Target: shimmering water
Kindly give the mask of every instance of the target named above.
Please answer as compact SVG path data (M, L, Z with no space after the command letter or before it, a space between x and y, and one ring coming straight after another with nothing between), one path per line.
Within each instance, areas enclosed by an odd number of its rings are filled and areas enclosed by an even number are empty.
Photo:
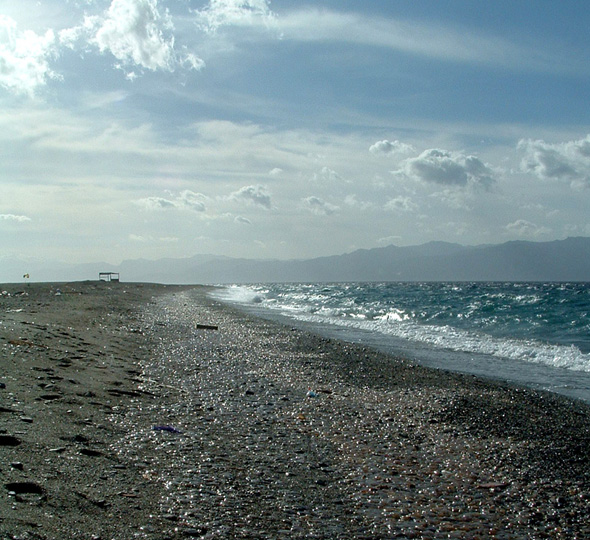
M508 380L558 392L590 401L590 283L349 283L323 284L261 284L226 287L215 292L217 298L254 310L259 315L275 318L288 318L319 332L346 340L365 343L392 353L403 354L429 366Z

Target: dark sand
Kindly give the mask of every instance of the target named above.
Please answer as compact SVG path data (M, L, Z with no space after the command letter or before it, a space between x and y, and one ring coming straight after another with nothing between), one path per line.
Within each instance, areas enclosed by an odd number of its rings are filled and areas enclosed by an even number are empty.
M67 284L4 285L0 288L11 294L0 298L0 539L345 538L590 538L590 407L553 395L424 368L359 347L329 340L248 316L206 298L204 288L87 282Z

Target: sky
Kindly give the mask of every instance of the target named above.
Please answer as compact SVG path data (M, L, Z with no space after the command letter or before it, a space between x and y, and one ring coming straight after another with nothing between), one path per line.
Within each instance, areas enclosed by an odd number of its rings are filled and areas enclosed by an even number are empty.
M443 240L467 245L500 243L512 240L546 241L590 234L590 4L585 0L539 1L333 0L0 0L0 257L118 264L124 259L186 257L202 254L271 259L310 258L390 245L404 246Z

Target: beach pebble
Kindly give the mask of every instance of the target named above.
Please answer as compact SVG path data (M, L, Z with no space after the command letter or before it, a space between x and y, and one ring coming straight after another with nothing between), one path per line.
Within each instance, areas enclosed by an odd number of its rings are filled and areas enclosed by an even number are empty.
M570 472L588 470L572 459L557 473L555 455L564 458L568 435L555 444L555 405L537 408L538 398L527 398L487 383L428 371L407 363L398 363L377 353L283 328L218 307L187 291L156 299L142 312L141 333L150 344L150 356L139 363L142 395L125 397L139 400L111 418L122 436L109 446L109 453L141 474L142 481L162 488L159 516L176 535L203 538L336 538L346 540L366 538L473 538L590 537L582 517L587 515L587 500L569 493L578 477ZM218 321L223 332L194 332L194 320ZM181 437L151 429L156 421L184 431ZM141 505L141 494L125 488L128 499ZM167 398L150 400L144 396L164 394ZM533 422L527 415L534 411L540 416ZM546 523L537 519L537 512L547 517Z

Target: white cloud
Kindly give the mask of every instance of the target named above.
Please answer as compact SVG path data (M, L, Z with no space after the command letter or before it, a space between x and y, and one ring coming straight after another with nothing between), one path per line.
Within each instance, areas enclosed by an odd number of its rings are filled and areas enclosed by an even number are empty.
M28 217L23 215L5 214L0 214L0 220L6 221L27 222L32 220Z
M407 212L415 210L417 206L409 197L399 196L389 200L385 205L385 209L388 210L400 212Z
M199 71L205 67L205 62L200 58L196 55L194 53L186 52L182 57L180 61L182 65L194 70Z
M414 147L408 144L404 143L397 140L391 141L387 140L383 140L375 143L369 148L369 151L374 154L379 155L379 154L386 155L401 153L405 153L414 152Z
M267 192L265 187L260 185L252 186L245 186L230 195L230 199L238 201L245 201L269 209L271 208L271 197Z
M539 226L533 223L523 219L519 219L512 223L506 225L505 229L511 233L523 237L539 236L547 234L551 232L551 230L545 227Z
M313 8L290 12L278 18L277 25L284 38L310 42L343 42L389 49L415 55L447 61L495 65L527 70L556 73L576 73L586 69L582 61L577 60L573 55L565 61L556 53L541 44L522 45L499 36L473 31L469 28L399 19L367 16L357 13L347 13Z
M334 213L340 208L327 202L316 196L311 196L306 198L302 199L302 203L304 208L313 213L317 215L330 215Z
M330 181L342 181L342 177L334 170L328 167L324 166L319 172L314 173L313 178L312 176L313 181L319 182Z
M251 225L252 222L248 219L242 216L237 216L234 218L234 222L237 223L242 224Z
M470 196L464 191L451 188L447 188L430 194L430 198L440 203L441 203L454 210L458 210L471 211L472 209L469 203Z
M137 235L132 233L128 235L128 239L132 242L141 243L176 243L180 240L176 237L160 237Z
M276 167L269 171L269 176L273 177L277 177L282 175L284 171L283 170L283 169Z
M572 187L576 188L583 187L590 187L590 134L583 139L554 144L546 143L545 141L528 139L519 141L518 148L524 154L521 164L521 170L535 174L539 178L544 179L569 181Z
M176 203L173 201L159 197L149 197L137 200L134 202L138 205L149 211L162 210L173 208L177 207Z
M153 70L161 69L172 70L174 62L174 38L165 36L172 28L172 23L167 15L161 17L157 5L157 0L113 0L104 19L98 21L98 29L94 36L93 41L99 48L101 52L108 51L120 61L131 63Z
M403 238L400 236L387 236L389 237L384 237L380 238L377 240L377 244L386 246L394 244L399 241Z
M275 19L275 14L271 11L268 0L210 0L209 5L202 10L195 12L201 21L202 26L206 29L213 32L223 26L254 26L261 25L268 26L274 23Z
M206 211L205 201L209 199L205 195L188 190L184 190L179 195L172 198L166 198L153 196L134 201L134 203L148 211L153 211L173 209L184 209L198 212L202 212Z
M182 54L175 50L174 24L167 10L162 14L158 8L158 0L112 0L108 9L101 15L87 16L82 25L60 31L59 36L61 45L74 49L78 46L78 41L85 41L97 47L102 53L109 52L121 63L115 66L120 69L130 66L136 66L154 71L159 70L172 71L178 66L196 70L202 69L206 63L193 52L182 46ZM128 71L125 76L131 81L139 75L133 71Z
M181 206L198 212L202 212L206 211L206 207L205 203L208 199L205 195L188 190L184 190L180 195L176 203Z
M38 88L46 84L47 80L58 76L49 68L48 60L55 54L55 35L50 29L42 36L30 31L19 32L15 21L9 17L0 14L0 85L16 94L28 94L32 96Z
M428 149L421 153L418 157L405 160L399 170L393 172L397 175L402 174L409 178L425 182L449 186L465 186L470 185L488 188L495 182L494 173L490 167L485 164L478 158L472 155L438 149Z
M354 208L358 208L362 210L367 210L373 208L373 203L366 201L359 201L356 194L350 194L345 197L344 202L347 206Z

